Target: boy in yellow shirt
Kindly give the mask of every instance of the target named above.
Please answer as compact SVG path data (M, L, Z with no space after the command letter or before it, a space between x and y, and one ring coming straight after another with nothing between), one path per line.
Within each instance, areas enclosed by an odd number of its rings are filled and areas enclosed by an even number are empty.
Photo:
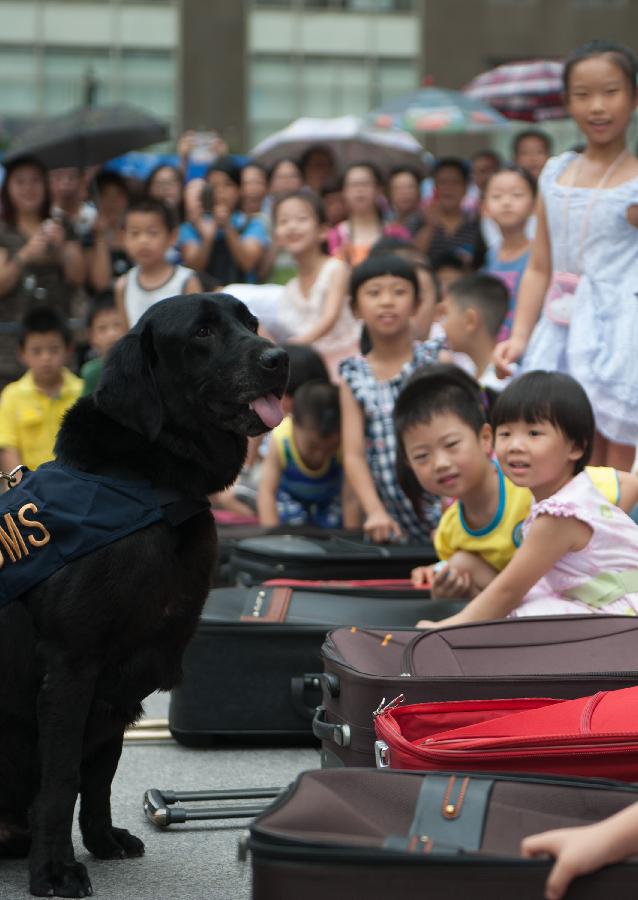
M397 437L397 466L400 484L407 495L416 497L422 489L452 501L442 516L434 536L434 543L440 562L434 566L415 568L411 578L417 586L431 581L433 597L471 598L480 592L507 565L521 541L523 523L529 514L533 498L530 490L515 485L505 477L492 454L492 430L486 419L484 404L485 396L477 382L456 366L440 364L418 372L406 383L395 405L395 425ZM627 512L638 502L638 477L609 468L589 466L586 470L594 485L607 499Z
M21 463L32 469L53 458L55 441L63 416L81 394L83 382L65 367L71 347L71 337L66 325L54 310L44 307L34 309L24 317L19 337L19 358L28 371L19 379L7 385L0 395L0 467L5 473Z

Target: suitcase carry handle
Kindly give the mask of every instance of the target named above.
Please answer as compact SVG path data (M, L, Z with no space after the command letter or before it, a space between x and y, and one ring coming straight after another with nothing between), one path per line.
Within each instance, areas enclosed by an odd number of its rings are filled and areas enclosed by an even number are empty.
M340 695L340 680L339 676L331 673L327 673L323 672L320 677L322 687L331 698L338 698Z
M349 724L334 724L326 722L325 718L326 714L326 708L320 705L316 710L312 723L312 729L314 736L323 741L331 741L342 747L349 747L351 739L351 733Z
M311 673L300 676L293 676L291 679L291 698L292 706L299 715L305 719L312 721L314 717L316 709L316 705L309 705L306 701L306 692L311 690L318 691L321 689L321 673Z

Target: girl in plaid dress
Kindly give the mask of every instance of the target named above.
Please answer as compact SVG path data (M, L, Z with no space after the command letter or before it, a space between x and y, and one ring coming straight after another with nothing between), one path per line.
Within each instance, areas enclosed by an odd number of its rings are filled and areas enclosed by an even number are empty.
M437 362L441 341L414 342L411 322L419 302L418 282L413 265L399 257L390 255L370 258L353 270L350 285L351 302L355 313L367 326L372 348L367 355L349 358L341 363L341 406L344 468L346 476L364 511L364 529L373 541L404 540L417 541L429 538L440 517L440 507L437 498L424 494L421 517L417 516L409 500L398 485L395 469L396 446L393 419L394 403L405 381L419 367Z

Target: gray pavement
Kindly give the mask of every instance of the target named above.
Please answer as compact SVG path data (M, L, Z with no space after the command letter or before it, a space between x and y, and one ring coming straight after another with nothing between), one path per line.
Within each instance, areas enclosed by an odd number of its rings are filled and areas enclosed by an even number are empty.
M96 900L156 900L160 898L187 900L248 900L250 896L250 862L239 862L237 856L238 839L246 825L246 820L191 823L161 830L147 822L142 809L143 792L150 787L190 790L238 787L268 787L288 784L300 771L319 767L319 752L312 748L235 748L227 746L203 750L186 748L174 742L140 742L126 743L113 786L113 820L115 825L127 828L145 841L147 854L140 859L120 861L97 861L85 851L76 827L74 837L77 858L89 867ZM29 897L26 861L0 862L0 899L5 900L22 900ZM144 705L150 718L166 717L168 697L154 694Z

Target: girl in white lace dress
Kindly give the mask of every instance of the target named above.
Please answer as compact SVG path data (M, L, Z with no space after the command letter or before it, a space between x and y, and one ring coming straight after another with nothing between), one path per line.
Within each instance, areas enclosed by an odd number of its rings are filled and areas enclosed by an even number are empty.
M537 233L528 267L522 280L511 338L496 346L495 361L500 375L509 373L510 364L523 355L523 370L546 369L570 373L583 385L592 404L598 432L592 462L630 470L638 434L638 229L638 159L626 149L626 132L636 105L637 60L631 50L609 42L593 41L573 53L565 64L564 77L568 109L587 140L583 153L568 152L549 160L541 174Z

